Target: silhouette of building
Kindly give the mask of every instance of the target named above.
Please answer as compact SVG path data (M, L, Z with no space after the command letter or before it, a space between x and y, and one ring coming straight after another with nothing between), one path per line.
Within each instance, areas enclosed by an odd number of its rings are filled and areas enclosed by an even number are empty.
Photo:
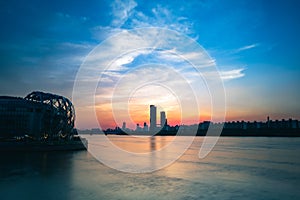
M136 131L138 131L138 132L142 130L142 129L139 124L138 122L136 126Z
M157 126L156 127L157 123L157 119L156 116L157 110L155 105L150 105L150 131L154 131L155 130Z
M123 130L127 129L126 128L126 122L123 122L122 127Z
M164 111L160 112L160 123L162 129L166 124L166 115Z
M75 111L71 101L66 98L65 97L53 94L40 92L32 92L24 98L18 97L0 96L0 138L5 139L18 139L29 138L35 140L48 140L64 138L67 139L72 137L77 132L74 128L75 115Z
M144 122L143 132L144 130L144 132L149 131L148 128L148 126L146 122Z
M176 135L179 130L182 134L189 135L205 136L209 128L213 134L216 130L218 131L222 129L221 136L276 136L300 137L300 121L296 119L271 120L269 116L267 116L266 121L236 121L220 122L204 121L197 124L187 125L180 125L172 126L168 125L166 117L166 113L164 111L160 112L160 130L157 126L157 109L155 105L150 105L150 125L149 130L146 121L142 127L137 123L136 131L142 134L146 134L159 135ZM125 134L120 131L120 129L107 129L104 134Z

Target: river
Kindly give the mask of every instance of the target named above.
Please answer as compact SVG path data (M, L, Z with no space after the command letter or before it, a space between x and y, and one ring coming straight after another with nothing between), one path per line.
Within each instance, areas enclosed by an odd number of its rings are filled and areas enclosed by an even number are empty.
M212 152L202 159L198 157L199 149L204 137L196 137L193 143L178 160L159 170L148 173L126 173L108 167L97 160L87 151L63 152L37 152L1 153L0 170L0 199L4 200L17 199L68 199L73 200L80 199L84 200L89 199L300 199L300 138L252 137L221 137ZM116 145L129 151L141 153L162 148L175 138L169 136L144 139L126 136L110 136L110 140ZM89 145L95 145L106 150L99 140L91 141Z

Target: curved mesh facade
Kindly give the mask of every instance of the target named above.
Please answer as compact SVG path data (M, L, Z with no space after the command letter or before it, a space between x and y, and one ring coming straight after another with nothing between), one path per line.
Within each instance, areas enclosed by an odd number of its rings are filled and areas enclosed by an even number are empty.
M53 140L62 138L67 139L71 137L75 134L74 127L75 115L75 111L71 101L65 97L53 94L40 92L32 92L24 98L4 96L0 97L0 138L23 138L28 137L35 140Z

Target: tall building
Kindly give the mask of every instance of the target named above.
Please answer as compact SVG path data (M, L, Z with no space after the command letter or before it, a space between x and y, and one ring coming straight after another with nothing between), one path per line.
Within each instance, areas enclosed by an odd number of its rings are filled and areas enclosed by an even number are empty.
M142 129L139 124L138 122L136 126L136 131L141 131Z
M148 131L148 126L146 122L144 122L144 126L143 131L146 132Z
M162 128L166 125L166 115L164 111L163 111L161 112L160 113L160 124Z
M156 116L156 106L154 105L150 105L150 131L155 130L156 128L157 121Z
M122 127L123 130L127 129L126 128L126 122L123 122Z

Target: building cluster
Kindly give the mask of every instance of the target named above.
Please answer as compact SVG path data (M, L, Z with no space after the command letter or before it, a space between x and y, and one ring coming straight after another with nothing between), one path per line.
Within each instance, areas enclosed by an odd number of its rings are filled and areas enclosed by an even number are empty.
M150 105L150 127L148 127L147 122L144 122L143 126L140 126L139 122L138 124L137 122L135 131L138 132L155 132L159 131L163 129L167 129L171 126L168 126L167 121L166 115L165 111L161 111L160 114L160 122L158 125L157 120L157 107L154 105ZM126 127L126 122L123 122L122 126L122 130L126 132L133 131ZM118 129L118 127L115 128Z
M269 116L265 122L261 121L239 121L221 122L217 123L209 121L204 121L198 124L188 125L180 125L172 126L168 125L165 111L160 112L160 124L157 123L157 109L155 105L150 105L150 124L149 129L146 122L144 122L144 126L142 128L138 123L135 130L131 130L126 127L126 122L123 122L122 128L117 127L114 129L108 129L104 132L108 134L120 134L135 133L139 133L163 135L172 135L176 134L179 129L183 131L188 135L192 131L197 130L197 135L205 135L208 128L212 129L221 128L224 135L240 135L244 133L249 134L257 134L262 131L266 134L267 133L270 135L275 134L275 136L279 129L280 131L281 136L286 129L297 131L297 135L300 128L300 121L295 119L270 120ZM273 130L273 133L269 132Z
M254 121L253 122L247 121L235 121L220 123L214 123L209 121L205 121L201 123L199 123L199 129L204 130L208 129L209 126L223 126L223 129L272 129L296 129L300 128L300 121L296 119L291 119L285 120L287 119L277 120L270 120L269 116L268 116L266 121L265 122L259 121L260 122Z
M157 124L157 109L155 105L150 105L150 126L149 131L154 132L158 130L158 129L162 129L166 127L167 127L167 120L165 111L161 111L160 114L160 124Z

